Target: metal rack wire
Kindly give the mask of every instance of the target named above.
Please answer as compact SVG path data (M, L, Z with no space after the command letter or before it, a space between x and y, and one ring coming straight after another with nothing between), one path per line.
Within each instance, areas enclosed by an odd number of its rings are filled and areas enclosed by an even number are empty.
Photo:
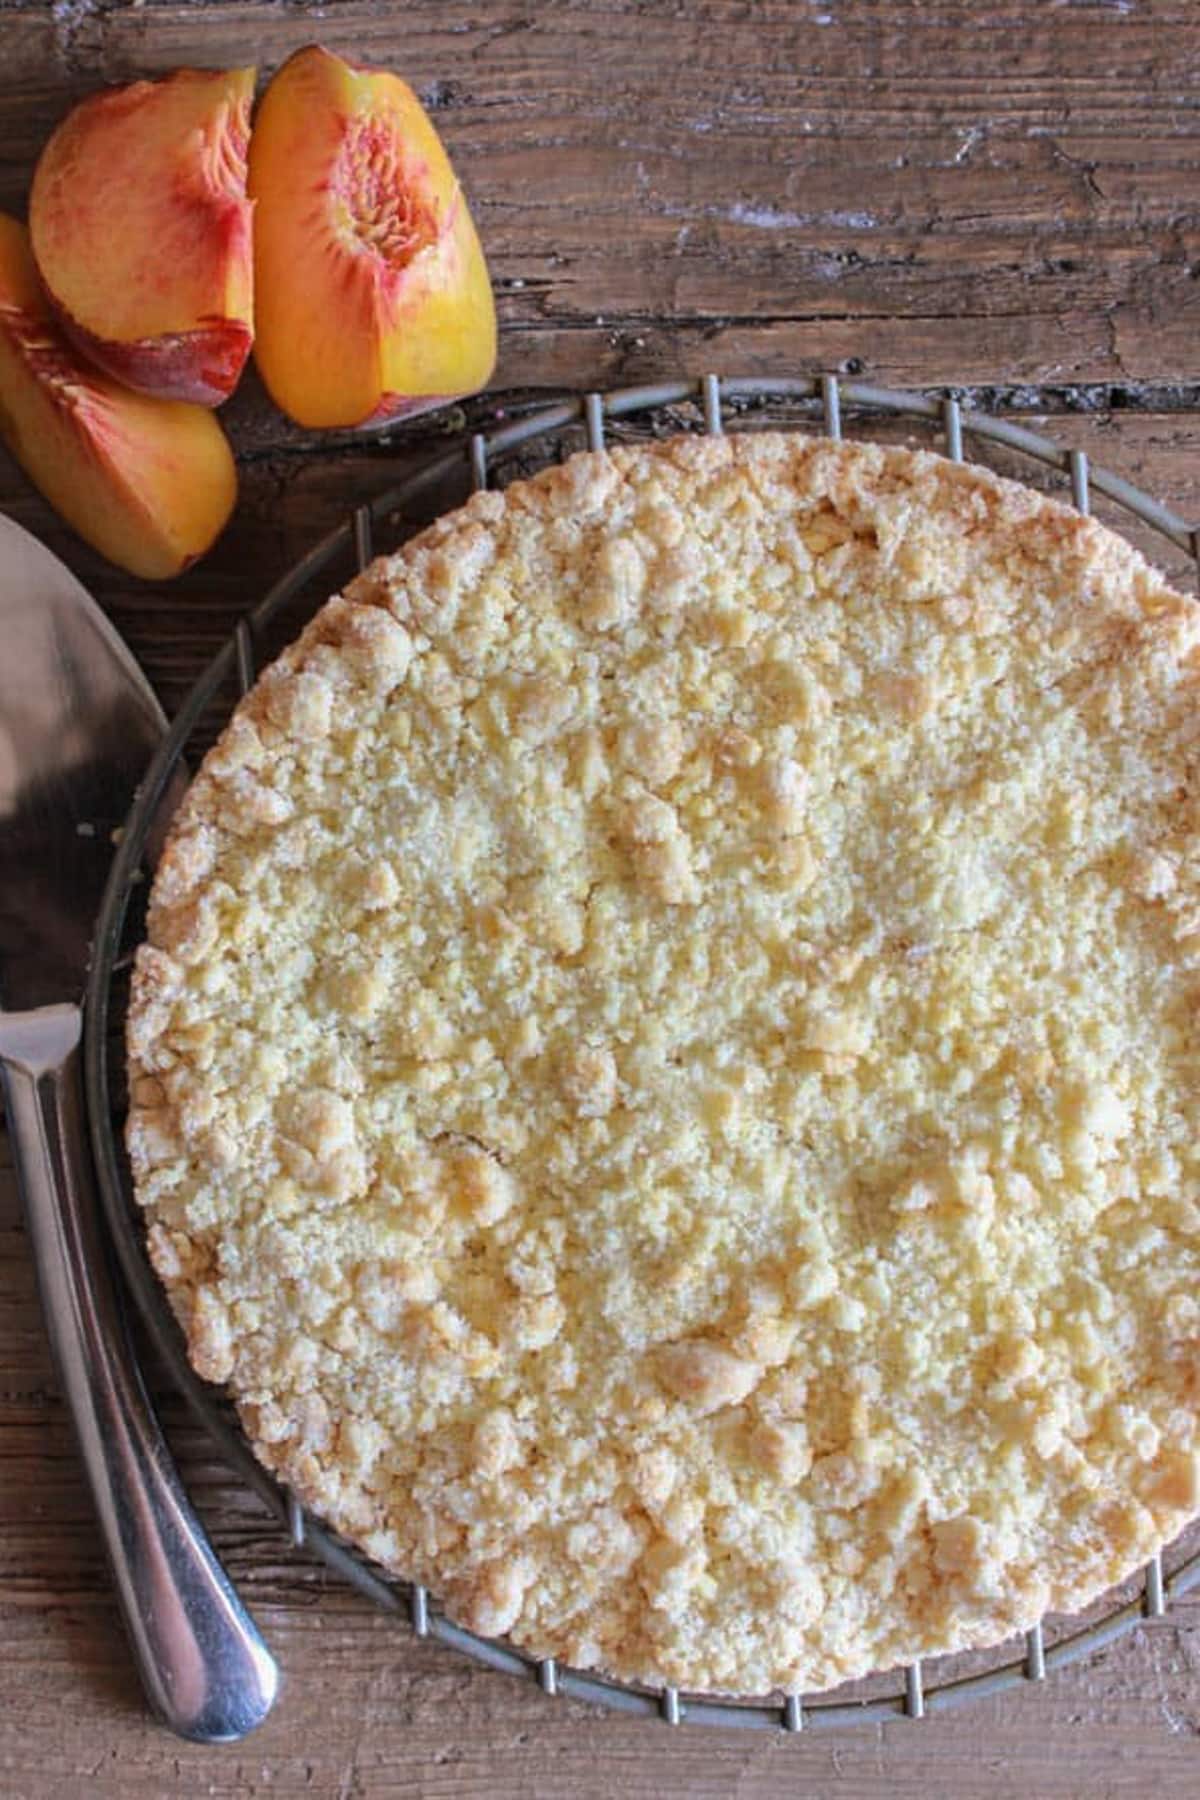
M1042 1623L1027 1632L1016 1654L982 1672L961 1673L962 1660L951 1656L912 1665L898 1675L898 1691L864 1701L835 1694L808 1703L800 1693L749 1702L626 1685L529 1657L502 1642L480 1638L443 1617L424 1588L393 1581L313 1519L255 1458L220 1392L199 1380L187 1361L183 1339L146 1257L138 1214L117 1144L110 1095L109 1037L123 1018L122 949L137 912L134 900L162 801L180 779L198 724L226 688L244 694L253 683L264 635L321 576L348 566L365 567L377 548L391 549L404 533L397 523L457 473L472 489L486 486L516 451L537 444L548 462L582 427L588 448L602 449L609 421L656 421L666 409L692 407L704 431L719 435L730 421L726 411L768 401L792 403L834 438L841 438L843 408L862 418L913 420L940 439L945 455L962 461L964 440L1018 452L1068 479L1074 506L1086 513L1092 491L1104 494L1191 558L1200 576L1200 533L1140 490L1039 433L961 406L955 398L898 392L827 375L792 379L707 377L573 397L474 435L354 513L301 560L240 623L189 693L145 778L116 854L97 926L85 1013L85 1076L91 1132L105 1212L125 1279L172 1378L207 1429L221 1455L284 1526L295 1546L306 1546L388 1613L408 1616L416 1636L436 1639L499 1671L536 1680L544 1691L667 1722L800 1730L933 1714L967 1699L1038 1681L1155 1617L1200 1582L1200 1550L1167 1575L1159 1555L1144 1570L1138 1594L1087 1625L1049 1643ZM315 590L311 611L343 578Z

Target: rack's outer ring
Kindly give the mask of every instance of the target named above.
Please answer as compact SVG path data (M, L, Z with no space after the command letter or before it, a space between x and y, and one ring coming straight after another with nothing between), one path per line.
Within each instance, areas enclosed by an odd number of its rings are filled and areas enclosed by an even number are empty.
M309 581L347 552L368 559L374 527L463 466L479 485L493 460L535 439L583 426L591 448L601 446L604 423L695 402L707 431L724 430L723 403L773 400L809 403L830 436L841 437L843 411L916 419L940 433L946 453L961 461L963 435L1019 452L1069 478L1075 504L1086 511L1091 490L1102 493L1200 563L1200 531L1123 478L1089 464L1087 458L1024 426L961 407L952 396L904 392L824 375L788 378L708 376L598 394L574 395L471 437L373 500L314 546L244 618L189 691L143 781L118 845L98 917L85 1002L84 1067L89 1123L104 1211L123 1275L159 1355L229 1467L249 1485L298 1545L308 1543L333 1571L349 1580L387 1612L408 1613L417 1636L431 1636L492 1668L538 1680L544 1691L667 1722L798 1730L930 1715L966 1699L1014 1688L1093 1653L1200 1584L1200 1550L1165 1578L1159 1556L1145 1570L1142 1594L1046 1648L1041 1625L1026 1635L1021 1655L981 1673L955 1677L953 1654L908 1666L900 1692L864 1701L824 1697L807 1704L799 1694L747 1701L635 1687L528 1657L504 1642L480 1638L436 1612L425 1589L391 1580L310 1516L256 1459L218 1390L197 1378L187 1359L184 1339L147 1259L117 1145L109 1097L111 996L129 902L164 801L183 773L183 753L204 711L233 675L243 692L254 678L254 639Z

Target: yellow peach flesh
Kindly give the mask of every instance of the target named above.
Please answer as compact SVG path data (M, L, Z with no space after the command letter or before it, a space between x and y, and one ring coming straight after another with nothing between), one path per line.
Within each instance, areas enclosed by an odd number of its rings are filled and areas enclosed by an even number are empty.
M86 365L59 329L39 283L24 226L0 214L0 437L53 507L91 546L131 573L154 580L174 576L207 550L229 517L236 495L236 473L229 445L211 411L185 403L152 399L132 392Z
M96 95L75 108L51 136L36 167L30 201L30 227L36 263L65 328L94 363L133 387L164 396L217 404L233 389L252 343L253 271L250 204L245 194L246 158L255 70L181 71L161 81L138 83Z
M440 140L412 91L392 74L354 68L327 52L312 46L297 53L274 77L260 105L250 148L248 190L255 202L256 360L271 397L296 421L308 427L346 427L424 409L480 388L491 374L496 354L495 312L487 270L471 217Z

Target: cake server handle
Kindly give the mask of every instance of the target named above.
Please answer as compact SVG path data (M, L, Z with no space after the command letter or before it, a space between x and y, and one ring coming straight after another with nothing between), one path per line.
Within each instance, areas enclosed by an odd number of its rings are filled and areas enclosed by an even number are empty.
M27 1225L55 1364L73 1420L127 1632L148 1698L165 1725L182 1737L210 1743L240 1738L263 1720L273 1704L278 1682L275 1662L221 1567L185 1492L148 1398L119 1307L85 1145L78 1051L83 1016L75 1005L53 1005L22 1013L0 1013L0 1065Z

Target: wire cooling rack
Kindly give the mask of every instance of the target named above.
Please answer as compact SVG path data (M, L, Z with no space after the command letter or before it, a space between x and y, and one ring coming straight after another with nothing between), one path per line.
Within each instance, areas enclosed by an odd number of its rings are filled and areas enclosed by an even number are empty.
M799 1693L746 1702L621 1684L522 1654L504 1642L480 1638L443 1617L425 1588L393 1581L323 1527L257 1462L221 1392L198 1379L187 1360L183 1339L145 1255L141 1226L117 1140L110 1094L110 1041L124 1021L126 948L140 933L143 870L163 803L185 776L184 756L192 751L213 708L248 691L273 632L293 636L321 602L379 550L390 550L413 530L413 520L458 477L460 496L511 474L515 461L547 463L580 443L602 449L610 421L656 430L698 428L717 434L733 423L752 423L755 406L786 403L834 439L841 437L843 408L859 423L913 422L953 460L963 460L963 444L1017 453L1069 482L1073 504L1086 513L1092 492L1101 493L1188 556L1200 575L1200 533L1140 490L1037 432L961 406L955 398L900 392L826 376L794 379L709 377L572 397L471 436L353 514L303 558L242 620L186 698L145 779L119 844L97 926L85 1013L85 1075L91 1132L105 1210L125 1279L174 1381L206 1427L222 1457L278 1519L297 1547L306 1546L389 1614L408 1615L416 1635L438 1640L495 1669L537 1681L544 1691L667 1722L802 1730L934 1713L968 1699L1039 1681L1157 1616L1200 1581L1200 1550L1183 1556L1168 1576L1161 1555L1149 1562L1129 1599L1127 1587L1087 1624L1046 1621L994 1653L981 1670L979 1657L947 1656L894 1672L888 1692L853 1698L861 1683L810 1703Z

